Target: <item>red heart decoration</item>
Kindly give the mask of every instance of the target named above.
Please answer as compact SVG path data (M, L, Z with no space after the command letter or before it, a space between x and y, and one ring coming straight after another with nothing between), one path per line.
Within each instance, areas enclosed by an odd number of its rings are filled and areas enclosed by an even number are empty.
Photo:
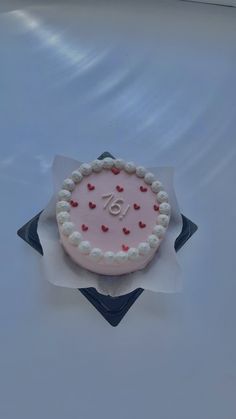
M89 183L87 185L88 190L91 191L95 189L95 186Z
M135 210L139 210L140 209L140 205L139 205L136 203L135 202L133 206Z
M130 230L128 230L125 226L123 229L123 233L126 235L130 234Z
M127 251L129 250L129 246L128 246L124 244L122 244L122 250L126 252Z
M92 209L96 208L96 204L90 201L89 204L89 208Z
M121 171L117 168L114 167L110 170L112 171L114 175L118 175L120 172Z
M141 185L140 188L141 193L142 192L146 192L147 190L147 188Z
M118 192L123 192L124 190L124 188L118 185L117 184L116 189Z
M103 225L101 225L101 229L103 232L107 232L109 229L107 226Z
M159 211L159 205L154 204L153 206L154 210L155 211Z
M73 207L77 207L78 206L78 202L76 201L70 200L70 205Z
M146 224L141 221L139 221L139 227L141 228L145 228L146 226Z
M81 227L83 231L87 231L88 230L88 226L84 224L83 223Z

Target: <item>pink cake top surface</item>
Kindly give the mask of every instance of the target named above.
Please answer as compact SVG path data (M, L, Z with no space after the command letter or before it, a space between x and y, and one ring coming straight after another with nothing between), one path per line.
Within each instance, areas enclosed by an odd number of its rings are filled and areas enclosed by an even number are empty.
M56 208L61 243L68 255L79 265L94 272L109 275L119 275L144 268L156 252L163 238L170 219L170 206L168 202L168 194L164 191L162 183L156 179L153 173L147 172L145 168L141 166L136 167L132 162L125 163L122 159L113 160L109 157L101 161L96 160L90 164L84 163L63 182L62 188L58 193L58 200Z
M129 174L122 170L116 175L110 170L104 170L99 173L94 173L83 178L81 182L77 184L71 195L71 201L75 203L71 208L70 213L71 221L75 224L75 229L83 235L83 240L88 240L93 247L97 247L104 251L111 251L116 252L124 250L124 246L133 247L137 247L139 243L145 241L152 232L154 226L158 215L158 204L156 199L156 195L145 182L134 174Z

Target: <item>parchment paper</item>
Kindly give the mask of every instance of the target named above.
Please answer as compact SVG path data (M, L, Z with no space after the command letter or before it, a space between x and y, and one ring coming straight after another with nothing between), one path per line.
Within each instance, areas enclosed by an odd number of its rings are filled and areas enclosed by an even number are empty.
M174 246L175 240L181 232L182 224L182 220L175 193L173 183L173 176L174 172L173 168L167 167L151 167L147 169L152 172L162 181L169 196L169 200L172 208L170 224L165 237L159 249L154 257L147 267L143 270L126 275L109 277L104 275L99 275L88 271L76 265L65 253L59 241L59 234L56 219L56 209L57 193L64 179L71 174L71 172L80 166L81 162L64 156L55 156L52 168L54 191L53 195L45 209L41 214L38 225L38 233L44 254L41 260L41 265L44 277L51 283L57 286L72 288L80 288L95 287L98 292L106 295L117 296L129 293L139 287L156 292L160 292L171 293L180 291L182 286L181 282L180 271Z

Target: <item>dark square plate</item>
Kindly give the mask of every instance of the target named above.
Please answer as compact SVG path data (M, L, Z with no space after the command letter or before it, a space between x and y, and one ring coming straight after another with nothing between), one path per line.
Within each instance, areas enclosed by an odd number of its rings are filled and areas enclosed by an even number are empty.
M103 295L97 292L95 288L80 288L79 290L112 326L117 326L130 308L139 296L144 291L142 288L138 288L130 293L117 297L112 297ZM42 210L17 231L18 236L20 237L42 255L43 255L43 250L38 237L37 230L38 220ZM183 215L182 216L183 224L181 233L177 238L175 242L175 250L178 251L196 231L198 227L193 222ZM105 152L98 159L102 159L106 157L113 157L109 152Z

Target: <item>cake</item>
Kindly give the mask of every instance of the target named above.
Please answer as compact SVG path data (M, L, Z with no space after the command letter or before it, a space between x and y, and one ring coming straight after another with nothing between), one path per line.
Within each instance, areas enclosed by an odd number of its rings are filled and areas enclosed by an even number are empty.
M121 159L113 159L108 157L102 160L96 160L90 163L84 163L67 178L65 179L59 192L56 207L56 214L61 244L68 255L78 265L92 272L105 275L120 275L143 269L152 259L159 247L165 235L169 222L171 209L168 200L168 195L160 181L142 166L137 166L132 162L126 162Z

